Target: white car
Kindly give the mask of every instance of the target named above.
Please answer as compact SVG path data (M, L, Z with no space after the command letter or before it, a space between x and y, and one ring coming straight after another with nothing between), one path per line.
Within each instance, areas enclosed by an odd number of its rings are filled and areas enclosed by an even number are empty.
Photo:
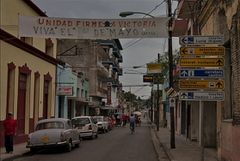
M91 116L78 116L80 117L76 117L72 118L72 121L73 127L77 129L79 133L81 138L87 137L96 138L98 137L98 127L94 122Z
M70 120L69 119L59 118L50 118L52 119L48 119L40 120L36 125L35 130L32 134L31 132L28 137L28 141L26 147L31 149L29 150L33 152L38 149L49 148L62 147L66 148L67 151L71 151L74 146L79 148L80 140L77 130L72 128L72 125Z
M93 116L93 119L96 120L98 128L98 131L104 132L102 133L108 132L108 122L104 116Z

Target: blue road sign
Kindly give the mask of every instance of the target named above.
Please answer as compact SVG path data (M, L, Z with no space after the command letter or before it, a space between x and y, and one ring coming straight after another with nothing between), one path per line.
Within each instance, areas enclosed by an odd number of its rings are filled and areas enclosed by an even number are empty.
M196 77L205 78L223 78L224 76L224 70L220 69L212 70L214 69L197 69L193 70L189 69L181 69L179 73L179 77L182 78L198 78Z
M224 101L225 97L225 93L222 91L179 91L179 99L182 100L201 101L199 100L206 101Z

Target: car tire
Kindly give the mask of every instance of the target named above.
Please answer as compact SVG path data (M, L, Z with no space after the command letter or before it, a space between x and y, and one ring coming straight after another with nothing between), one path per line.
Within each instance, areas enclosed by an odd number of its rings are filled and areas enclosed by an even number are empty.
M78 143L74 145L76 146L74 147L79 148L80 147L80 143Z
M72 144L70 140L67 144L66 149L67 152L71 152L72 148Z
M30 148L30 152L33 154L37 152L37 149L35 148Z
M92 139L96 138L95 137L94 133L92 133L91 138Z

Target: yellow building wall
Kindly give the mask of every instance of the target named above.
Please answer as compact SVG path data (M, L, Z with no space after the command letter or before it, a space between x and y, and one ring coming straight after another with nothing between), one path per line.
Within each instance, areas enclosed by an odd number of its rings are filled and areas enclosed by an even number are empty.
M6 112L7 90L7 81L8 63L9 63L13 62L16 66L15 73L15 81L14 104L14 117L16 118L17 114L17 110L18 84L18 78L19 72L18 67L22 67L23 65L27 64L27 67L31 70L30 85L31 86L27 87L30 91L29 96L29 100L27 100L27 104L29 104L30 109L26 109L26 117L25 128L26 126L25 132L27 133L29 130L29 118L33 118L33 114L34 86L34 74L35 72L39 72L40 76L40 88L39 113L39 117L42 117L43 113L43 91L44 75L48 73L48 71L52 78L51 85L50 84L51 90L50 88L51 93L49 93L51 98L49 109L50 116L54 116L55 104L55 78L56 66L53 64L47 62L16 47L2 41L0 41L1 49L0 55L1 55L0 59L1 66L0 70L1 78L1 85L0 89L1 95L0 104L1 102L0 114L1 114L0 118L2 121L5 117Z
M1 28L11 34L19 38L18 31L19 17L20 15L25 16L39 16L33 9L24 2L21 0L0 0L0 15L1 19L0 24ZM45 52L45 39L43 38L33 38L33 44L31 45L44 52ZM56 40L54 40L54 46L56 49ZM56 57L57 56L53 57L56 58Z

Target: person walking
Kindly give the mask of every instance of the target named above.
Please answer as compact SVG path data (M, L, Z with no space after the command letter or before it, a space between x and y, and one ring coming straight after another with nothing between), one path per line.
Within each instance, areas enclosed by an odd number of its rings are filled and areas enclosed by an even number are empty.
M12 153L13 151L13 138L16 132L16 120L13 119L13 117L12 113L8 113L6 118L3 123L4 129L5 141L5 145L6 153Z

